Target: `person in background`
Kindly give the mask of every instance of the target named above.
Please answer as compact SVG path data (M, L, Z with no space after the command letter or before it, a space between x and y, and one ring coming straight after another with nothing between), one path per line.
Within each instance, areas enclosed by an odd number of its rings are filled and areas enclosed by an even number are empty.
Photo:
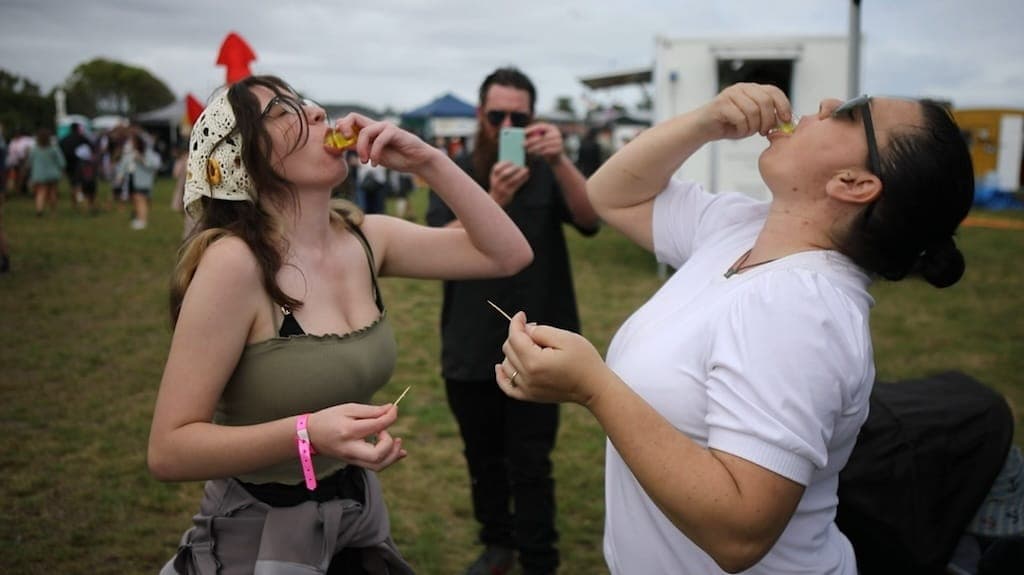
M145 138L140 133L135 133L126 139L118 164L115 180L115 187L122 190L121 194L127 193L131 199L133 208L133 218L130 225L133 230L141 230L146 228L148 224L149 205L157 171L161 164L160 156L153 151Z
M10 269L10 260L8 243L3 220L4 205L6 198L6 162L7 146L4 137L4 126L0 122L0 273L7 273Z
M387 169L382 166L367 165L362 167L358 170L357 191L358 206L367 214L386 214L386 200L390 189Z
M393 543L377 473L407 456L403 442L389 433L399 414L394 403L371 404L374 394L390 381L398 356L393 330L378 284L378 276L442 279L504 276L519 271L532 260L529 244L504 212L445 155L395 125L352 114L330 124L322 107L302 99L281 78L253 75L216 94L196 122L191 136L184 204L199 222L180 250L171 290L172 341L154 409L147 459L151 474L163 481L207 480L198 515L163 573L235 574L260 572L319 573L413 573ZM384 215L363 215L350 203L332 204L331 190L348 175L344 151L323 144L329 129L356 139L359 161L415 173L435 188L464 224L462 229L433 229Z
M65 167L65 160L63 154L54 142L52 134L49 130L44 128L37 131L36 144L28 152L27 158L28 172L28 183L32 190L35 198L36 217L41 217L47 208L52 212L56 210L58 198L58 185Z
M347 177L332 189L332 198L341 199L351 202L356 203L356 182L358 179L358 171L360 166L358 153L351 149L346 149L343 155L348 166L348 173Z
M5 136L4 125L0 122L0 193L6 192L7 186L7 154L8 148Z
M415 215L410 211L409 202L409 197L414 189L414 179L410 174L391 171L389 175L390 182L389 187L393 191L395 212L394 216L412 221L416 221Z
M78 193L81 197L81 202L84 202L89 213L95 215L96 209L97 182L99 175L99 164L96 150L91 141L84 137L73 150L72 154L75 158L74 179L78 187Z
M577 157L577 165L584 176L588 178L594 174L604 161L605 155L597 136L603 131L596 127L591 127L580 142L580 147Z
M861 97L845 102L823 99L817 112L794 121L787 96L775 86L736 83L703 106L647 130L609 159L588 182L589 197L603 220L677 270L656 294L626 321L612 340L605 364L595 348L581 336L546 325L526 325L531 313L516 313L503 348L506 358L493 368L499 385L511 398L581 404L591 412L607 433L605 555L611 574L735 573L768 574L822 573L856 575L854 548L835 525L838 479L866 418L875 373L868 313L874 301L868 290L873 277L896 281L915 275L940 288L958 282L966 266L952 236L971 208L974 187L971 160L958 128L944 107L929 101ZM765 203L737 193L709 194L697 183L672 178L682 164L704 145L717 140L748 138L758 133L769 141L757 164L773 199Z
M171 174L175 182L175 186L170 205L171 211L183 213L183 218L182 239L187 238L191 232L195 225L195 219L188 213L184 209L184 189L187 172L188 150L186 143L181 143L177 148Z
M0 273L6 273L10 271L10 258L9 245L4 222L4 206L6 199L6 191L0 188Z
M82 183L79 178L78 161L77 152L81 145L85 144L91 147L91 143L85 134L82 124L75 122L70 125L70 132L58 141L66 163L66 172L71 188L70 200L73 208L78 207L85 199Z
M493 365L502 358L500 347L506 332L506 322L487 305L488 299L505 309L528 309L534 319L577 332L580 327L563 224L569 223L587 237L599 230L598 218L586 197L586 181L564 152L560 130L551 124L533 121L537 90L528 77L516 68L501 68L486 77L479 89L478 125L474 151L460 158L459 163L486 191L492 201L505 210L530 242L536 258L531 266L509 279L445 282L441 321L442 369L449 405L458 423L468 466L475 519L480 523L479 540L486 548L467 570L468 575L507 573L513 566L515 549L525 575L555 572L560 562L555 523L555 491L550 454L555 444L559 419L559 407L507 398L494 383ZM498 131L507 126L525 128L526 166L498 160ZM430 225L457 228L464 223L432 194L427 218Z
M30 172L28 160L29 153L35 144L35 140L26 130L19 130L12 139L8 142L6 162L7 174L7 190L24 195L29 195L31 191L28 183Z

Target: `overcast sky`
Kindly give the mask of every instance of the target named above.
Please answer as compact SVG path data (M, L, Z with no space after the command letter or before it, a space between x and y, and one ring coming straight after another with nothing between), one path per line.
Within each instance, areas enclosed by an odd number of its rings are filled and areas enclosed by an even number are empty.
M516 64L532 77L538 88L538 109L550 110L558 95L575 98L578 109L586 92L579 77L653 65L655 37L735 37L794 35L846 35L849 24L849 0L521 0L513 3L484 0L318 0L290 2L279 0L0 0L0 67L38 83L45 92L66 79L77 65L99 56L142 67L166 83L179 98L190 92L202 101L226 78L224 68L214 64L220 44L231 30L240 34L258 54L252 72L279 74L309 96L330 103L352 102L404 111L449 91L475 104L475 92L482 78L497 66ZM863 0L861 14L863 41L861 86L864 93L949 98L957 107L1024 107L1024 0ZM635 88L588 93L597 102L636 103L639 92Z

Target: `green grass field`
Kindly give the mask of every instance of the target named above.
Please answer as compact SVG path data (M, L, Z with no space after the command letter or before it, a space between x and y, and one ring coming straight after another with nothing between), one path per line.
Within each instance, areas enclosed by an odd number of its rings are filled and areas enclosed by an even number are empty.
M155 191L150 227L143 231L131 231L127 212L111 209L92 216L72 212L65 188L58 214L36 219L29 198L8 196L3 220L12 249L12 273L0 276L0 431L2 435L0 498L8 508L0 525L0 572L26 574L82 573L97 574L152 573L171 555L199 500L200 483L164 484L151 479L145 467L145 450L153 402L169 344L167 284L181 232L181 215L168 210L170 183L162 180ZM1024 230L964 228L959 239L968 260L968 272L962 283L942 292L915 280L872 288L878 300L873 320L879 378L891 380L953 369L965 371L1006 394L1015 405L1024 408L1024 321L1022 317ZM420 574L456 574L478 553L460 439L446 404L439 372L438 321L441 290L438 282L386 279L382 288L396 326L401 358L393 381L379 393L379 401L390 401L411 384L397 427L410 456L382 474L396 541ZM582 408L567 405L554 458L564 574L606 574L602 556L604 436ZM584 333L603 351L617 326L660 284L652 258L607 228L590 241L569 232ZM425 194L417 191L413 201L421 218ZM1024 214L991 214L1022 221ZM1022 445L1020 410L1016 442ZM109 190L101 188L100 201L109 198Z

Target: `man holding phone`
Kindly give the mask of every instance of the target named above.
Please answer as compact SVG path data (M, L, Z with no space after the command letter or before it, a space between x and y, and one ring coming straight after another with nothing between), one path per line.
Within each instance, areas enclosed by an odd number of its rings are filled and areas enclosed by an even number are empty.
M591 236L599 230L599 220L586 195L586 180L565 153L559 128L547 123L534 121L536 91L530 79L517 68L499 68L485 78L479 90L478 123L474 150L458 162L517 223L534 250L534 263L512 278L445 282L442 315L442 369L449 405L459 424L471 480L474 514L481 527L479 538L486 548L465 574L501 575L511 570L516 549L524 575L555 573L560 562L556 544L554 483L550 455L555 443L559 417L558 405L525 402L508 398L495 383L494 366L503 360L502 344L507 336L507 322L487 305L488 299L509 312L523 310L531 320L578 332L580 327L563 224L569 223L585 236ZM433 226L459 226L452 212L432 193L426 221Z

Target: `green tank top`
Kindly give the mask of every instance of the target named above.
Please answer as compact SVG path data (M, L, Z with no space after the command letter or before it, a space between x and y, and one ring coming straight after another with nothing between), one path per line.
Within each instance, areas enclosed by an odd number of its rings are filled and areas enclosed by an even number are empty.
M246 346L219 400L213 420L216 424L238 426L256 424L315 411L343 403L369 403L374 393L389 381L396 363L397 345L376 283L372 252L357 226L349 225L363 244L371 267L372 287L381 316L371 325L343 335L297 335L273 338ZM236 478L244 482L297 484L304 481L297 454L295 458ZM345 466L344 462L321 455L312 457L318 477L325 477Z

